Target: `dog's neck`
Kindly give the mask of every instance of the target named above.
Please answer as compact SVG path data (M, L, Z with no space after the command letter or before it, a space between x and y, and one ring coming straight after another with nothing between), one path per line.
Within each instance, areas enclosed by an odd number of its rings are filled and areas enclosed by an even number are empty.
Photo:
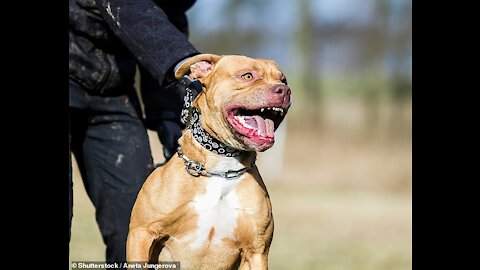
M193 106L190 111L190 121L188 127L188 129L192 132L193 136L198 143L206 149L218 155L226 157L237 157L241 155L244 151L233 148L223 143L214 137L210 134L202 127L201 120L201 115L199 111Z
M242 151L239 155L231 157L223 156L216 154L202 146L194 137L193 132L189 129L185 129L179 141L181 152L190 159L202 163L207 171L215 172L218 171L239 170L243 168L253 166L256 158L256 151ZM229 167L227 168L219 168L221 167Z

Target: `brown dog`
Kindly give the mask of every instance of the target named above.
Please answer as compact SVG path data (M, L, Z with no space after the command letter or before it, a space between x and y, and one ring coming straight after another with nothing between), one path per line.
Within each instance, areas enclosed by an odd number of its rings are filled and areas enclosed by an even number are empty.
M274 131L282 121L290 105L290 89L282 72L274 61L233 55L223 56L202 53L187 60L175 74L178 80L187 74L193 79L197 79L203 84L203 90L191 105L197 113L190 111L189 128L185 129L179 141L180 146L178 154L170 159L166 165L157 169L149 176L139 193L131 215L130 229L127 244L127 262L179 261L182 269L268 269L267 257L273 234L273 221L271 205L265 185L255 165L256 151L264 151L274 144Z

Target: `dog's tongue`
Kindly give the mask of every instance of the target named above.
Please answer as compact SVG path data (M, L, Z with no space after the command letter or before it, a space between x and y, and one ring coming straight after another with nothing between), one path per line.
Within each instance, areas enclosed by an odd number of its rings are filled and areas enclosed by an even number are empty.
M251 117L247 117L244 119L246 124L247 124L253 128L256 129L258 134L263 137L268 137L273 138L274 136L274 125L273 121L269 119L265 119L260 116L256 115L255 115Z

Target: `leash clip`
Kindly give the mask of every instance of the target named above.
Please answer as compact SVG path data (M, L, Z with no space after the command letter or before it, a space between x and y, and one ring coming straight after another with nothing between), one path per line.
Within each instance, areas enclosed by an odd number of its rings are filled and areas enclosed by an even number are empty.
M197 161L187 160L189 161L185 161L186 168L187 172L193 176L197 177L201 175L203 175L203 173L205 170L205 169L202 164L201 164Z

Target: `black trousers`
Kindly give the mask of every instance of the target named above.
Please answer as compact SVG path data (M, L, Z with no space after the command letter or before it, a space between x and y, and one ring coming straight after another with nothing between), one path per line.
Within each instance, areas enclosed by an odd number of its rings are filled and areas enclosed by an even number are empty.
M89 96L79 85L71 81L69 86L70 150L75 156L88 195L96 210L96 218L103 240L106 245L106 262L124 262L126 258L126 241L128 233L130 214L137 195L143 183L152 170L153 164L147 133L141 118L141 113L139 103L133 87L127 90L125 95L112 97ZM71 227L73 200L72 178L70 169L70 227Z

